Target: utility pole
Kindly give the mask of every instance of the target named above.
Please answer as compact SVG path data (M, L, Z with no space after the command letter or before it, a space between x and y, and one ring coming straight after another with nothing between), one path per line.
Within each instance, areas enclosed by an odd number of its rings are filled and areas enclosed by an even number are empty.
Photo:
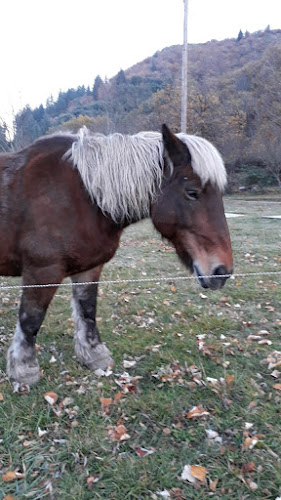
M188 0L183 0L184 4L184 22L183 39L182 62L182 84L181 107L181 132L186 133L187 111L187 77L188 55L188 50L187 31L188 9Z

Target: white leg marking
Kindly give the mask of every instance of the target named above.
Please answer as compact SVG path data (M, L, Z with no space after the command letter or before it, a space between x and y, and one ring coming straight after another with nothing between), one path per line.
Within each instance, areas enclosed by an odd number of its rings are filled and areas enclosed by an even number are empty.
M36 352L34 347L28 345L25 339L24 334L18 321L13 341L8 351L7 358L7 373L9 378L21 384L33 385L35 383L40 379L40 371L36 356Z
M108 366L113 364L113 360L108 349L105 344L98 341L89 341L87 337L87 325L82 316L80 306L75 296L72 300L73 317L75 326L75 351L78 358L81 363L87 366L90 370L94 371L99 368L105 370Z

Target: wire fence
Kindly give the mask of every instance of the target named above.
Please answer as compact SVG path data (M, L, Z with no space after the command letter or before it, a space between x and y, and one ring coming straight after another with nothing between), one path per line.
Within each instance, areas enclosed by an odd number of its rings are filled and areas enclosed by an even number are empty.
M21 284L17 285L0 285L0 290L10 290L36 288L65 287L79 286L90 285L111 285L120 284L143 283L148 283L150 282L159 283L167 281L174 281L193 280L198 281L198 276L169 276L167 277L153 277L130 279L107 280L93 281L79 282L36 284L25 285ZM244 278L272 276L281 276L281 270L279 271L272 271L241 273L236 273L232 275L227 274L223 275L209 275L199 276L203 279L217 278L229 278L233 280L240 278Z

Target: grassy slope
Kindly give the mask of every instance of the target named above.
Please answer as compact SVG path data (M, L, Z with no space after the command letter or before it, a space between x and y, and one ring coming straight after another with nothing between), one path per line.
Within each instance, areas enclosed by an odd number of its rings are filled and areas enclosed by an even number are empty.
M69 288L61 288L53 301L38 340L40 346L38 357L45 376L28 394L16 395L5 377L5 354L13 333L19 296L19 291L0 291L0 347L3 354L0 367L3 371L0 388L3 399L0 403L0 499L9 494L16 499L39 499L44 497L63 500L78 499L133 499L164 498L155 493L168 489L171 498L184 499L274 499L281 494L280 459L280 390L273 388L281 380L270 376L273 371L264 360L275 350L280 350L281 300L280 279L279 275L237 278L230 280L221 292L203 292L193 281L178 281L101 285L98 313L100 329L113 353L116 364L112 375L99 379L77 363L73 351ZM247 218L229 219L237 273L281 270L281 222L254 216L281 212L281 203L235 200L230 197L225 200L226 210L247 214ZM118 253L105 269L103 279L130 279L140 277L183 276L185 272L170 249L158 236L147 221L128 228ZM103 407L99 398L121 397L120 376L124 371L123 360L136 360L136 365L128 370L134 378L118 402ZM180 479L185 464L203 466L207 471L207 478L204 484L193 485ZM123 441L113 440L108 433L118 425L124 425L130 437ZM247 338L261 330L268 330L271 344L262 345ZM194 420L186 417L191 408L200 405L210 414ZM53 409L44 399L46 391L55 391L60 398ZM3 481L3 474L17 469L25 477L8 482ZM208 428L218 432L221 442L212 445L205 434ZM136 451L140 446L155 452L140 458ZM199 350L198 336L205 333L203 349ZM251 449L247 447L254 436L259 442ZM246 421L254 425L248 430L244 429ZM48 432L39 438L38 428Z

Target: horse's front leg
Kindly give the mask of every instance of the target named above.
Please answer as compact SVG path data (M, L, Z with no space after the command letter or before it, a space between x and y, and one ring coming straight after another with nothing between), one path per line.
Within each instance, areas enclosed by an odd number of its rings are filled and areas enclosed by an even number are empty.
M36 358L36 351L35 346L36 340L36 336L44 319L47 308L56 290L56 287L48 288L30 288L24 289L22 294L17 325L12 344L8 350L7 361L7 372L10 379L19 383L31 385L37 382L40 378L40 371L38 362ZM35 277L34 282L40 283ZM25 283L30 281L24 280Z
M98 284L75 285L76 283L93 282L98 282L102 268L102 265L91 270L72 276L73 286L73 297L72 304L75 327L75 352L80 362L92 370L101 369L105 370L108 366L114 364L110 354L105 344L101 342L98 330L96 324L96 303L98 288Z

